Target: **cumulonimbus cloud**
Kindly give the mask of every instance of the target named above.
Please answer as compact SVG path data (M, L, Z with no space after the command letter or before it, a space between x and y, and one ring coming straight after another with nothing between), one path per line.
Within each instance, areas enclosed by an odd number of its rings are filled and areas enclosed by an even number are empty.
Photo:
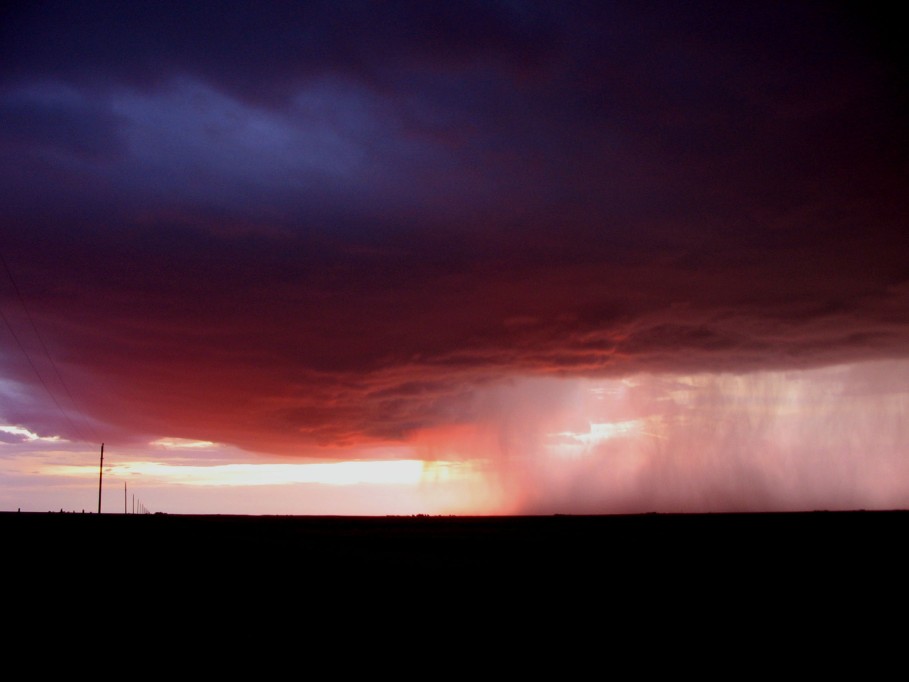
M8 326L1 358L4 375L32 398L4 401L7 420L76 437L47 399L9 329L44 363L15 285L87 416L122 437L169 436L212 440L275 453L403 440L430 429L481 418L477 394L513 377L617 377L644 372L752 372L905 356L907 276L905 103L886 37L874 23L826 9L697 6L686 12L617 6L598 10L533 6L522 12L488 4L447 7L308 4L297 12L282 5L198 21L197 9L152 3L128 13L66 4L21 8L5 23L0 78L0 149L11 162L0 169L4 255L15 281L0 286Z

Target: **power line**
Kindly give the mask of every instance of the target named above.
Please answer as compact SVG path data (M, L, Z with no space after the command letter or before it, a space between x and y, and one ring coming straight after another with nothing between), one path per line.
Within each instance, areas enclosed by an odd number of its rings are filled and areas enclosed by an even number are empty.
M89 422L78 408L77 404L71 392L63 378L56 363L53 359L29 311L24 298L5 259L0 253L0 261L12 285L21 306L39 343L59 382L68 396L70 401L82 418L82 421L96 441L100 439ZM0 307L0 314L11 334L44 388L62 415L80 438L87 441L83 432L74 422L60 404L36 366L30 354L13 328L9 320Z
M6 325L17 344L22 351L35 374L53 402L62 415L77 434L85 441L84 435L61 406L35 365L30 355L24 346L4 313L0 310L0 317L2 317Z

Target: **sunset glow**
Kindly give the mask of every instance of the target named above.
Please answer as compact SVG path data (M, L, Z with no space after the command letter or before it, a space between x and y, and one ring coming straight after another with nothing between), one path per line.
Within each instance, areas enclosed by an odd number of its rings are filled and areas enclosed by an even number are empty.
M108 473L115 478L129 480L139 475L153 484L172 484L196 486L262 486L301 483L316 483L326 485L382 484L415 485L422 480L424 462L403 460L387 462L341 462L310 464L228 464L204 466L176 465L147 461L127 462L108 467ZM97 468L86 466L52 465L40 471L47 475L97 477Z
M359 508L381 509L390 486L411 490L418 505L410 513L606 513L690 510L799 510L903 507L909 497L909 462L904 455L909 407L909 362L899 361L744 374L635 375L624 379L522 379L476 391L474 400L483 405L483 420L424 430L398 448L410 453L409 458L311 462L247 461L249 454L212 442L173 438L157 438L145 450L109 448L104 471L109 485L129 484L130 489L154 495L163 490L236 487L264 504L271 486L315 486L356 488ZM4 479L23 485L51 485L39 499L59 499L59 486L88 498L97 482L97 453L55 437L42 437L22 427L4 426L0 431L22 442L5 444ZM183 494L186 511L214 511L187 492ZM298 513L291 496L280 508L286 513ZM154 452L164 459L143 459Z
M178 513L381 514L544 514L904 508L909 505L909 192L908 107L895 16L849 4L679 3L240 3L221 14L194 4L68 2L17 3L0 25L0 288L0 509L95 509L102 442L105 486L126 487L150 510ZM122 494L104 500L104 512L123 512Z

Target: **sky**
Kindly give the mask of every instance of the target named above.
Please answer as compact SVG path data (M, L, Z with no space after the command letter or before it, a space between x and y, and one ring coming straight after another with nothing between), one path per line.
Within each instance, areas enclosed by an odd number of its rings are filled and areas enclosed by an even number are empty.
M521 514L883 509L909 507L909 265L906 47L890 9L840 2L129 2L7 2L0 20L0 509L96 511L100 444L105 443L105 512L131 510L134 495L146 509L172 513L317 514Z

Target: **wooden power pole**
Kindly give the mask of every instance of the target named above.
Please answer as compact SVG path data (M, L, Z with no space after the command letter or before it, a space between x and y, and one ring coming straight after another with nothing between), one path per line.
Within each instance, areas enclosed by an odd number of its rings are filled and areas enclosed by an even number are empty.
M103 463L104 445L102 442L101 447L101 453L99 473L99 485L98 508L98 512L100 515L101 511L102 487L103 475Z

